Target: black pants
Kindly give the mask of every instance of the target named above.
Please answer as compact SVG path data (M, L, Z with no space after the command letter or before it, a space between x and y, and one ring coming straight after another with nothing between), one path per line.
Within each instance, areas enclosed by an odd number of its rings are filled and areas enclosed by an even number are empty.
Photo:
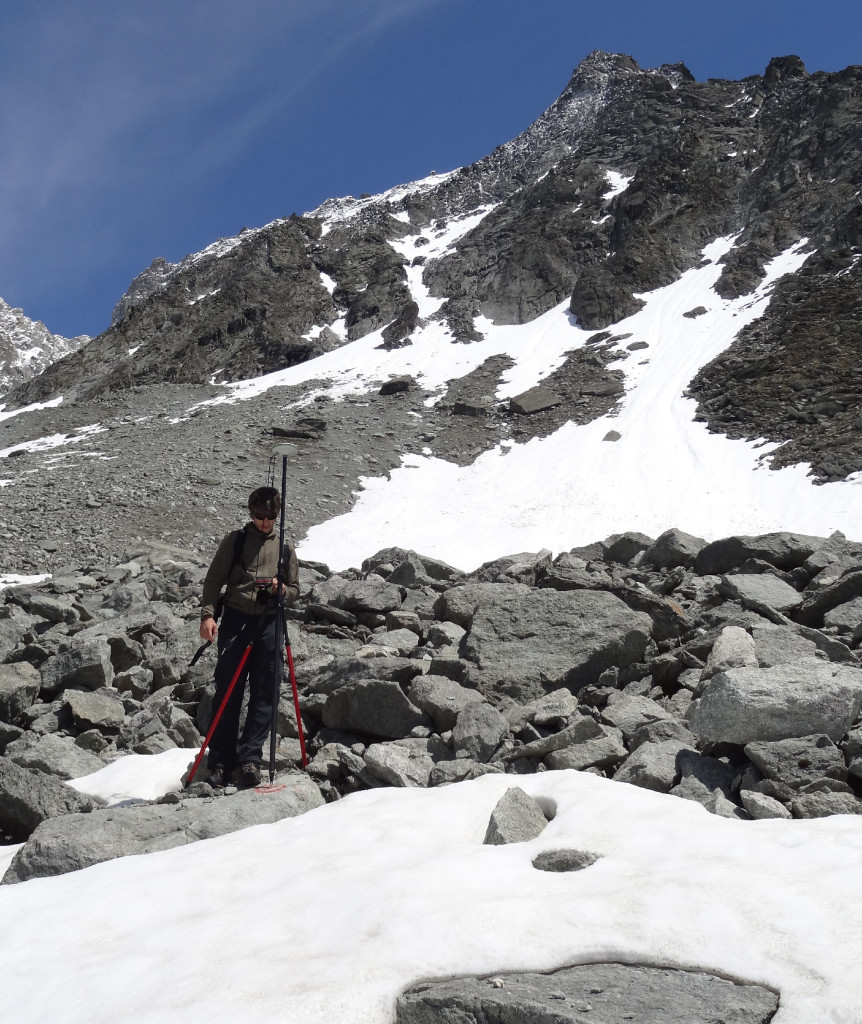
M261 765L263 745L270 730L275 692L274 672L278 672L279 690L283 666L283 652L279 650L282 631L277 629L279 616L277 612L263 616L246 615L226 606L218 632L218 661L214 675L216 686L213 708L214 715L217 711L248 645L254 643L210 742L208 761L209 769L219 766L229 770L239 764L250 762ZM246 680L249 686L249 699L245 723L240 736L239 729Z

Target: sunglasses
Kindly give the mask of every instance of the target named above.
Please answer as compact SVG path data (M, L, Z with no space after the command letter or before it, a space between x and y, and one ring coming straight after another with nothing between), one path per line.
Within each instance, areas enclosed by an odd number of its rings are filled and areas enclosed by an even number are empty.
M263 521L274 521L278 518L277 514L275 515L266 514L252 513L252 518Z

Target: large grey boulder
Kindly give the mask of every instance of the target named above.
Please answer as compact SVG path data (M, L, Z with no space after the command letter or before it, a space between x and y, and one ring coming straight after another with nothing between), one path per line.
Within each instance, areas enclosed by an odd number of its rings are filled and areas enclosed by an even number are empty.
M50 733L41 737L33 744L26 749L12 755L10 759L22 767L68 780L85 776L105 768L105 762L95 755L77 746L72 738Z
M193 720L167 696L156 693L146 699L141 710L132 715L124 721L118 737L118 747L142 754L154 754L178 747L194 748L200 745L202 738Z
M94 728L107 733L117 732L123 724L125 717L125 707L121 696L117 690L105 688L94 691L66 691L59 696L68 708L75 726L82 730Z
M737 668L718 673L709 681L700 698L692 702L687 715L688 724L694 733L706 741L745 744L757 740L776 740L822 733L837 741L848 731L862 706L862 670L828 663L807 661L768 668Z
M397 682L379 679L360 679L336 690L329 695L323 707L323 723L332 728L363 733L384 738L397 739L405 737L417 726L428 726L430 721L424 713L410 702Z
M862 623L862 597L858 597L839 605L824 614L824 626L833 627L844 633L853 633Z
M723 594L755 608L759 605L765 605L780 612L787 612L800 606L803 601L802 595L790 585L770 573L761 574L739 574L723 576L718 589Z
M827 735L813 735L774 741L755 741L745 745L746 756L766 777L794 789L798 789L816 779L824 778L845 781L848 775L843 754Z
M732 536L709 543L698 552L695 564L699 575L722 575L740 566L749 559L756 559L767 562L779 569L788 570L799 566L823 544L823 538L784 532L779 532L756 536Z
M645 550L640 564L654 566L658 568L667 568L687 565L693 561L701 550L705 547L707 542L703 539L689 534L676 528L672 528L662 534Z
M192 799L175 804L143 805L96 810L86 814L73 814L47 820L38 827L15 856L2 880L6 884L73 871L115 858L164 850L225 834L254 825L273 822L300 814L322 804L323 799L316 784L304 774L291 774L276 780L285 787L266 794L246 789L226 798Z
M571 745L550 751L544 758L545 765L552 770L571 769L581 771L589 768L608 769L618 764L626 758L627 752L620 730L599 725L600 735Z
M16 842L24 842L43 821L60 815L89 812L99 806L98 801L91 797L81 794L55 777L23 767L6 758L0 757L0 830Z
M500 593L500 585L485 581L484 583L469 583L446 590L435 602L434 613L438 620L454 622L467 631L472 626L473 618L482 601L493 602ZM510 585L513 593L523 595L531 594L531 588L519 583Z
M42 690L48 695L53 695L65 689L75 687L93 690L110 686L114 677L114 671L111 660L111 649L105 637L79 635L73 639L69 648L47 659L40 668Z
M482 702L483 698L476 690L470 689L447 677L438 675L430 674L416 677L410 685L407 694L411 703L426 713L431 719L436 730L441 733L452 729L455 725L458 715L468 704Z
M504 974L496 978L461 978L419 985L400 996L396 1005L395 1024L534 1024L620 1024L621 1020L651 1024L768 1024L778 1010L778 994L767 988L735 982L700 972L610 963L601 963L566 968L545 974L539 973Z
M0 721L15 725L24 711L34 703L40 691L40 675L37 669L25 662L0 665Z
M804 659L816 657L817 645L813 641L802 636L790 627L779 625L757 625L752 628L751 635L754 645L757 665L765 669L776 665L795 663ZM726 667L745 667L740 665L729 665Z
M754 639L744 628L730 625L723 628L711 650L701 674L701 680L706 681L719 672L730 668L747 667L757 667L759 663Z
M452 744L456 758L466 757L481 763L488 762L505 737L509 736L509 725L507 719L499 712L485 702L467 703L458 715L452 733Z
M363 756L366 768L374 777L387 784L398 787L428 787L430 775L435 765L433 758L419 742L416 746L387 743L372 744L365 750Z
M795 618L804 625L816 627L822 625L825 614L835 608L862 596L862 568L849 572L841 577L836 582L807 598L795 613Z
M634 611L612 594L601 591L572 591L538 590L524 593L512 586L497 586L494 594L480 597L469 632L462 643L462 655L477 665L475 680L480 688L510 695L520 702L526 702L563 686L575 690L596 679L601 672L612 666L620 667L641 660L652 630L652 621L648 615Z
M656 742L644 742L633 751L614 773L614 780L658 792L668 793L681 777L680 756L683 752L697 753L681 740L665 740Z
M547 820L541 806L531 797L520 788L513 786L508 789L499 800L491 814L483 843L490 845L503 845L511 843L529 841L540 835L547 825Z
M401 607L401 592L399 587L372 573L365 580L351 581L338 576L334 576L315 585L310 596L311 603L324 605L328 604L357 615L368 613L384 614Z
M648 697L626 694L612 695L613 698L600 713L600 720L607 725L612 726L620 730L626 739L630 739L639 728L651 722L671 720L675 717Z

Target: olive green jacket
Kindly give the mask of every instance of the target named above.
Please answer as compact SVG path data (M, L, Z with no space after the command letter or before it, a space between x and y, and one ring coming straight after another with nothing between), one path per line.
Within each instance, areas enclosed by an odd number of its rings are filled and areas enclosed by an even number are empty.
M216 604L224 587L224 605L246 614L259 615L272 610L275 600L275 594L267 605L258 601L255 579L272 579L277 575L279 559L279 531L275 528L268 534L263 533L250 521L244 529L245 537L239 561L234 564L234 554L237 530L232 531L223 538L204 580L201 613L202 620L214 615ZM298 567L294 546L285 540L284 579L286 586L285 603L291 603L299 598Z

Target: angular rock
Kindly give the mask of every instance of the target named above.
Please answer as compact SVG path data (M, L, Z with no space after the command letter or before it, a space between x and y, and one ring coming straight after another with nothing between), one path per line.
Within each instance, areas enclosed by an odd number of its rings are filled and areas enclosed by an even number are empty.
M745 749L746 756L768 778L795 789L819 778L826 778L845 781L848 775L843 754L828 736L820 734L768 742L756 741L746 744Z
M598 737L551 751L545 756L544 763L549 769L558 770L571 769L580 771L590 768L608 769L626 759L627 753L620 730L613 728L600 727L602 734Z
M72 813L86 813L96 808L100 804L94 798L81 794L55 777L19 765L7 758L0 758L0 832L5 833L15 842L24 842L41 823L49 818Z
M825 817L838 814L862 814L862 801L850 793L824 791L800 794L792 800L791 809L793 818L812 818Z
M655 542L650 536L637 532L627 532L622 534L609 536L604 540L605 547L604 560L620 564L627 564L639 554L649 549Z
M508 788L499 800L491 814L483 843L487 845L501 845L529 841L540 835L547 825L547 820L541 806L531 797L518 787Z
M440 595L434 606L434 613L437 619L456 623L466 630L471 628L474 616L480 603L484 599L492 602L499 595L500 587L495 583L469 583L451 588ZM514 592L525 596L531 593L530 588L521 584L513 584Z
M741 790L740 797L743 807L748 812L752 819L759 820L774 818L789 819L793 817L792 812L778 800L768 795L752 790Z
M384 614L401 607L401 590L381 577L371 574L365 580L351 581L335 576L316 584L309 599L316 604L328 604L355 614L370 613Z
M824 614L824 627L836 627L840 632L852 634L862 623L862 597L857 597L848 602L837 606Z
M779 532L756 536L733 536L715 541L704 546L696 557L696 570L701 575L721 575L738 567L748 559L755 558L769 563L779 569L788 570L799 566L823 544L823 538L784 532Z
M170 805L145 805L95 810L88 814L72 814L47 820L38 827L15 856L2 880L5 885L33 878L62 874L120 857L169 849L259 824L270 823L300 814L322 804L323 800L316 784L303 773L278 777L284 788L263 795L252 789L237 792L229 798L197 799Z
M626 739L630 739L639 728L651 722L674 719L672 715L654 701L647 697L620 694L611 699L599 715L601 721L620 730Z
M825 614L835 608L862 596L862 569L849 572L833 584L821 590L805 600L801 606L796 610L795 617L797 621L804 625L817 627L822 625Z
M11 724L16 724L26 709L32 706L39 694L41 684L39 671L25 661L6 665L0 665L0 721Z
M456 758L466 757L477 762L484 763L488 762L505 737L509 735L509 723L502 714L485 702L470 702L458 714L452 733L452 743Z
M511 398L509 405L511 411L523 415L528 415L558 406L564 400L557 394L544 386L538 385Z
M112 685L114 671L111 661L111 649L106 640L100 637L89 638L79 635L72 642L68 649L48 658L40 668L42 690L48 695L53 695L65 689L76 687L93 690Z
M66 703L76 727L83 730L94 728L104 732L117 732L125 720L125 709L122 698L117 690L103 688L95 691L65 691L59 698Z
M739 810L731 800L731 789L736 773L730 765L716 758L704 755L694 751L682 750L678 756L677 763L680 773L680 782L669 791L673 795L699 803L712 813L727 817L736 817Z
M400 995L396 1005L395 1024L586 1024L619 1024L625 1020L648 1024L714 1024L719 1021L735 1024L768 1024L778 1010L778 994L757 985L741 984L700 972L599 962L545 973L504 974L498 987L486 978L463 978L424 983Z
M502 769L498 763L492 764L481 764L466 758L436 763L430 775L428 783L429 787L435 787L473 779L486 774L502 774Z
M705 547L707 542L703 539L686 533L676 528L672 528L662 534L645 550L641 561L641 565L650 565L659 568L669 568L687 565L694 561L700 551Z
M78 778L91 774L104 768L105 764L101 759L77 746L73 739L52 733L43 736L34 744L21 752L12 755L10 759L23 768L34 770L66 780Z
M764 669L740 668L720 672L709 681L700 698L692 703L687 716L689 726L694 733L707 741L743 744L758 740L776 740L822 733L837 741L847 732L862 707L862 670L820 662L808 661Z
M406 697L397 682L380 679L360 679L337 689L330 694L323 708L323 723L331 728L363 733L384 738L397 739L407 736L414 727L430 725L430 719Z
M755 641L747 631L737 626L726 626L722 630L711 650L701 674L701 680L706 681L720 671L741 667L758 667L758 660Z
M406 657L419 645L419 639L415 631L405 628L400 628L373 634L369 642L372 646L380 646L388 649L400 657Z
M760 625L752 627L751 636L754 642L757 664L763 668L792 663L808 658L814 658L817 650L816 644L800 635L792 628L779 625Z
M469 634L462 643L462 654L477 665L475 677L480 687L510 695L520 702L526 702L563 686L575 690L592 681L605 669L641 660L652 630L652 622L648 615L633 611L615 596L605 592L535 590L524 593L514 586L497 586L494 594L479 597Z
M375 777L390 785L398 787L427 787L435 762L427 752L394 743L380 743L370 745L363 754L366 767Z
M658 792L668 793L680 778L679 758L683 751L697 753L680 741L674 740L668 740L657 742L646 742L636 748L614 773L614 781L624 782Z
M432 721L436 730L441 733L453 729L459 714L468 704L482 702L483 698L477 691L462 686L455 681L444 676L428 674L416 677L410 685L408 691L409 701L428 715Z
M168 696L161 696L157 693L148 698L141 710L124 721L118 740L118 747L142 754L154 754L178 747L193 748L200 745L202 738L190 716L180 708Z
M739 600L756 608L760 605L765 605L780 612L787 612L802 605L803 598L801 594L782 580L768 573L757 575L736 574L723 576L718 592L735 599Z

